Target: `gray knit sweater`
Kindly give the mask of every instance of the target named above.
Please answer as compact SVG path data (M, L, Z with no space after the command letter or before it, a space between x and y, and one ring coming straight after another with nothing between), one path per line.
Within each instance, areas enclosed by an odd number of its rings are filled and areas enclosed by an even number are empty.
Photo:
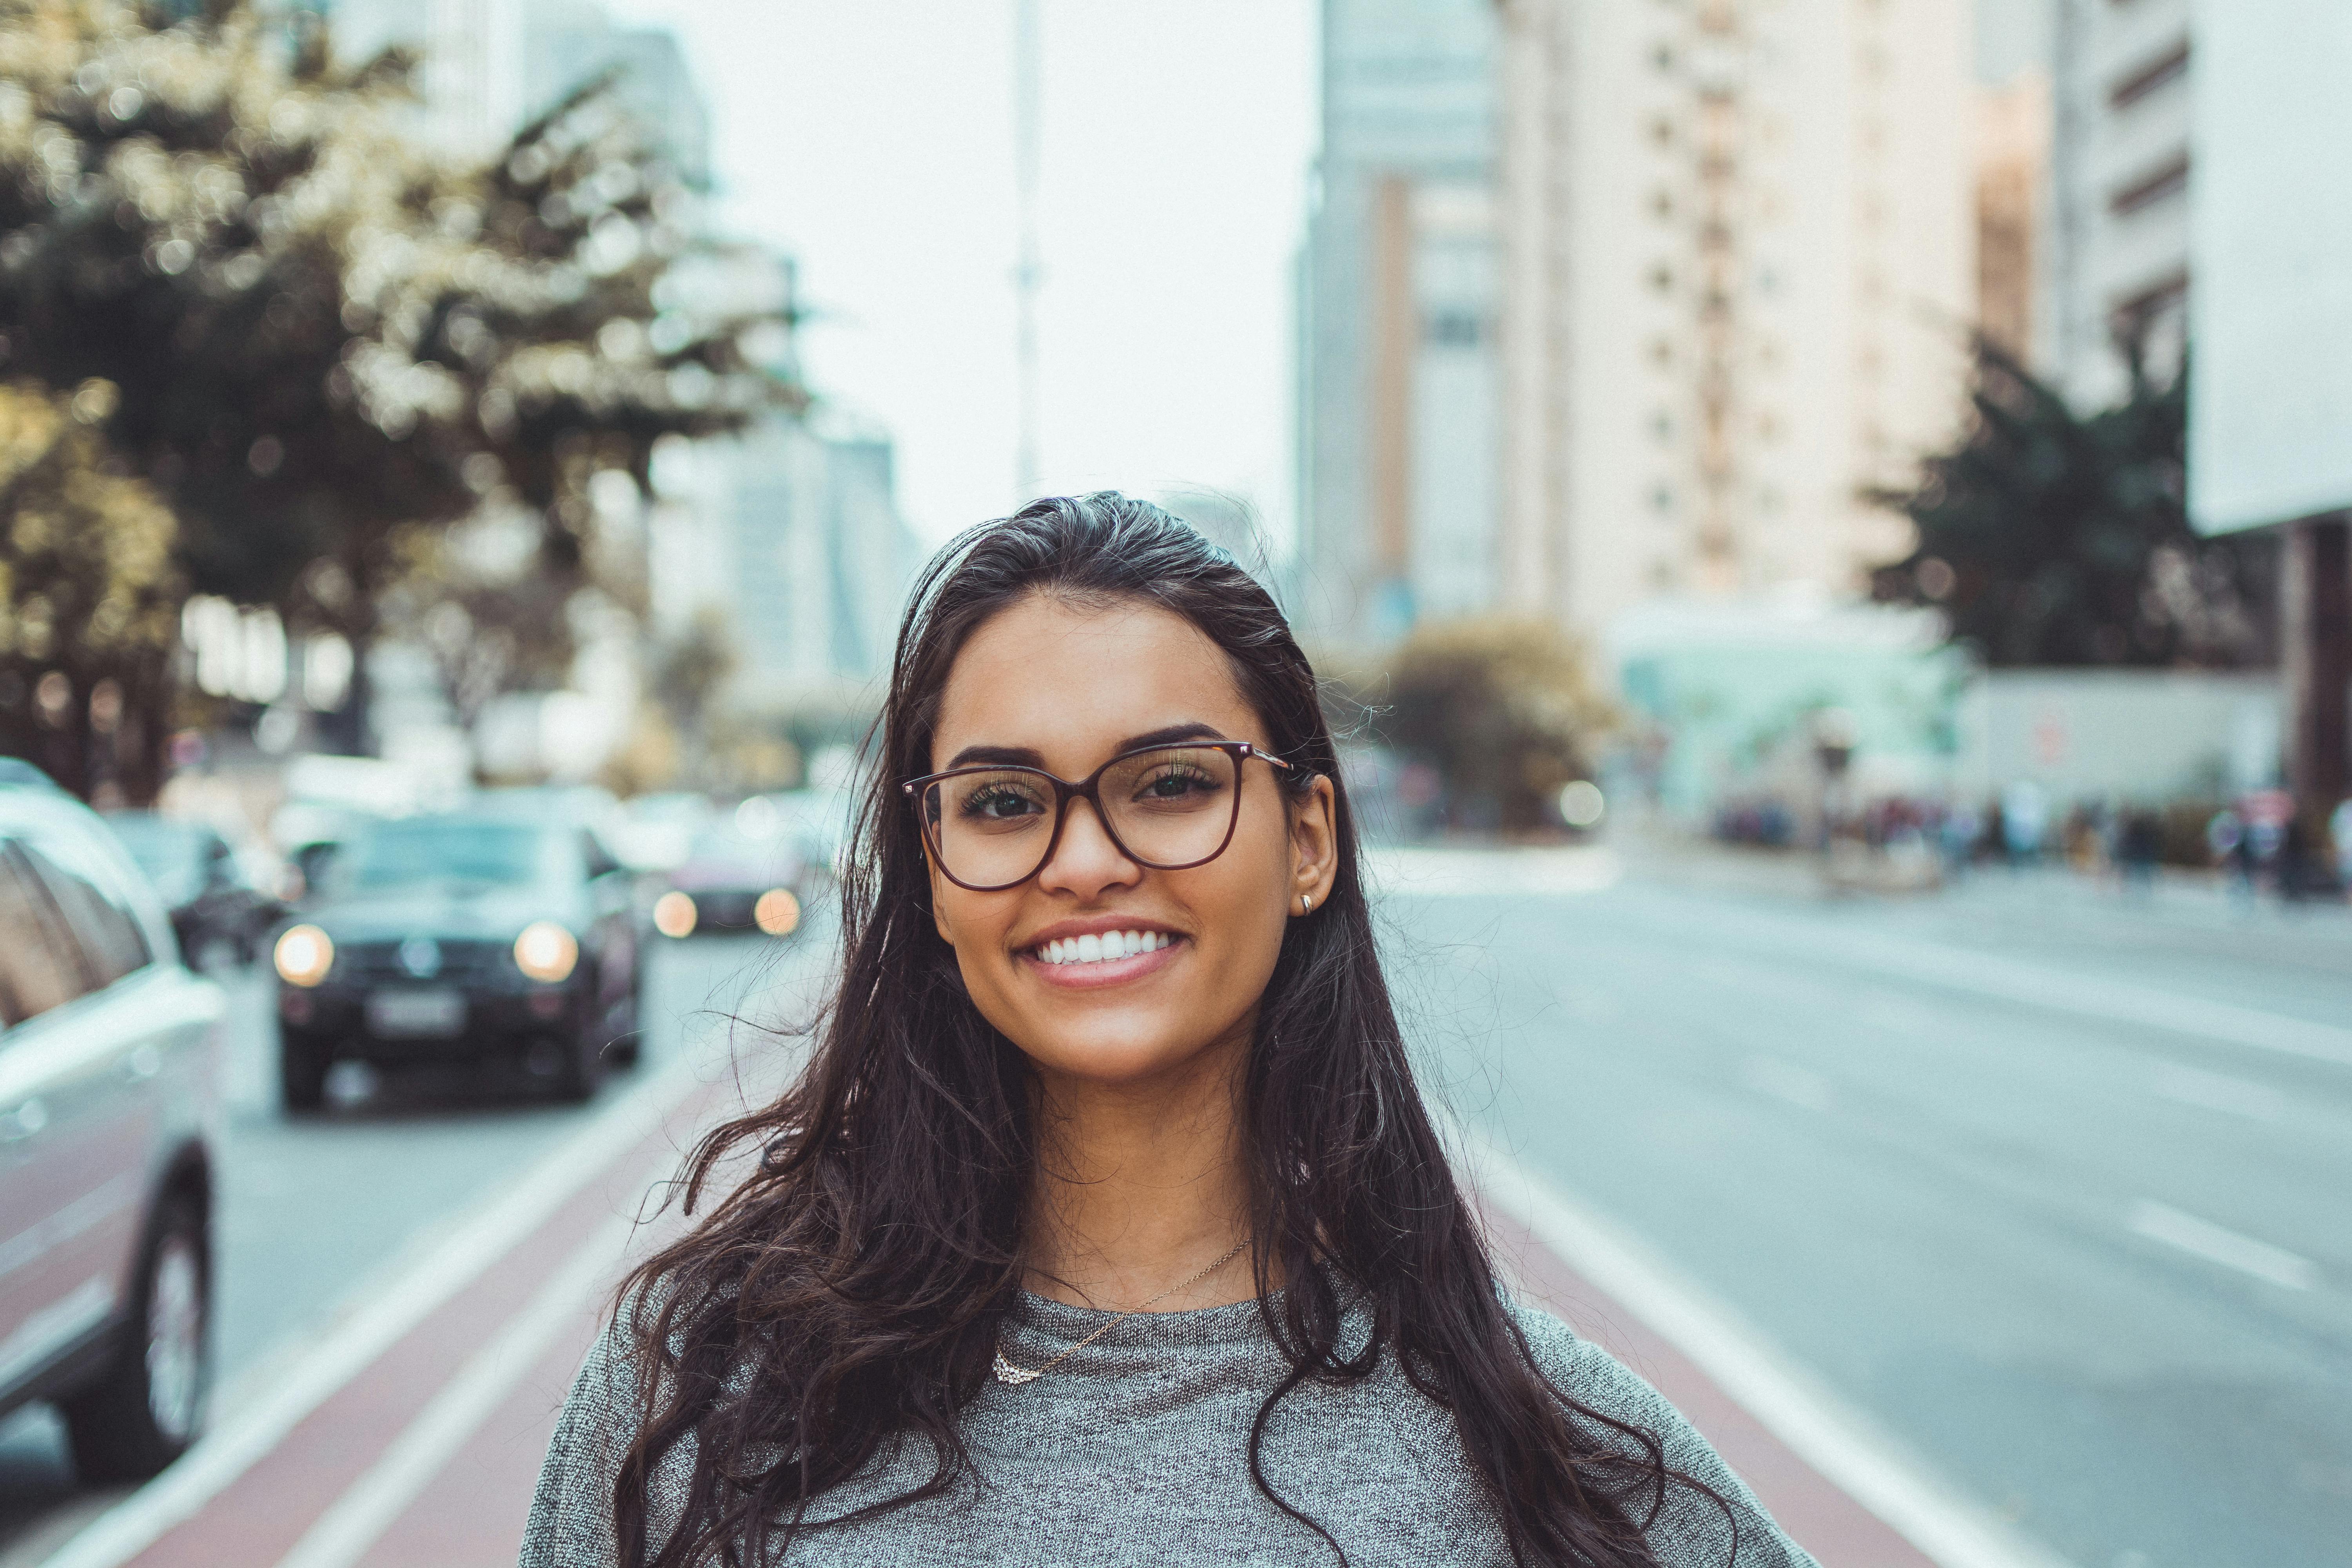
M961 1431L978 1474L949 1495L840 1529L802 1535L786 1561L851 1568L1016 1564L1327 1568L1337 1561L1320 1539L1276 1510L1251 1482L1245 1453L1252 1419L1285 1369L1251 1302L1130 1319L1035 1382L1012 1388L992 1382L961 1415ZM1509 1552L1445 1416L1388 1363L1364 1382L1340 1386L1304 1384L1277 1405L1262 1452L1268 1482L1334 1536L1354 1566L1509 1563ZM611 1329L592 1352L564 1409L536 1493L520 1560L523 1568L606 1568L616 1562L611 1515L614 1478L633 1433L635 1376L626 1340ZM1514 1309L1547 1375L1581 1403L1661 1436L1672 1466L1706 1482L1733 1506L1741 1568L1815 1568L1705 1442L1654 1390L1612 1358L1540 1311ZM1717 1568L1732 1561L1732 1521L1704 1495L1675 1486L1649 1536L1665 1568ZM1030 1296L1005 1344L1016 1363L1038 1367L1102 1324L1107 1315ZM829 1518L908 1489L930 1475L929 1446L914 1442L824 1499L818 1514ZM667 1456L654 1478L656 1543L675 1521L692 1454L680 1448Z

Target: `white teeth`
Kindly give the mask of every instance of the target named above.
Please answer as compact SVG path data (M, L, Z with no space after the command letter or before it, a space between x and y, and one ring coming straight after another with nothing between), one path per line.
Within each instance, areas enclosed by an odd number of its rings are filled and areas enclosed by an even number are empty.
M1055 965L1114 961L1150 952L1170 946L1173 939L1168 932L1130 931L1106 932L1049 942L1036 951L1037 957L1044 963Z

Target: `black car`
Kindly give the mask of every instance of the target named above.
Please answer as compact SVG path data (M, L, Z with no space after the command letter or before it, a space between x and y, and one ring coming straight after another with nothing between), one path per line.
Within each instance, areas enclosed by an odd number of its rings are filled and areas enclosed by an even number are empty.
M222 956L250 963L285 911L280 900L251 885L228 842L210 825L144 812L109 813L107 822L163 899L183 953L198 968L212 967Z
M289 1111L318 1108L330 1066L345 1058L385 1066L513 1058L567 1100L591 1096L607 1063L633 1061L640 952L631 879L592 833L559 816L486 808L380 821L352 839L331 861L302 921L279 932L272 952L278 979L282 1098Z

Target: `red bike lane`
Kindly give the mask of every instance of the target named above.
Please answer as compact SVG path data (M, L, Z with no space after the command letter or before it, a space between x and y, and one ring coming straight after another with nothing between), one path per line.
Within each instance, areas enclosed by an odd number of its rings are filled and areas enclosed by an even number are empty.
M687 1131L714 1113L721 1086L696 1084L677 1098L656 1126L588 1168L476 1271L383 1344L334 1370L320 1399L280 1430L239 1433L235 1416L222 1425L236 1451L183 1462L199 1485L164 1478L134 1496L51 1559L58 1568L499 1568L514 1563L538 1468L566 1391L597 1330L627 1254L639 1255L679 1224L674 1207L642 1227L635 1223L676 1169ZM1799 1453L1674 1342L1572 1265L1507 1207L1488 1202L1486 1219L1518 1290L1626 1360L1685 1411L1792 1533L1829 1568L1982 1568L1991 1558L1927 1554Z

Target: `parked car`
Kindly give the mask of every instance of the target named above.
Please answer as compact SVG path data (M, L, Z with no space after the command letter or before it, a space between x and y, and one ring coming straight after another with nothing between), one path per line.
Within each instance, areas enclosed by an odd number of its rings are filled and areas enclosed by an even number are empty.
M155 1474L193 1443L201 1427L209 1375L218 1033L226 1009L221 990L183 965L162 902L99 816L48 785L0 782L0 1411L37 1398L57 1402L79 1470L86 1480L136 1480Z
M278 898L254 885L227 840L209 824L142 812L109 813L105 819L163 900L183 953L194 967L209 968L222 957L250 964L286 910Z
M278 933L272 953L278 984L282 1101L290 1112L320 1107L330 1067L341 1058L388 1066L513 1058L565 1099L588 1099L610 1062L633 1062L640 968L633 880L593 835L563 816L488 800L463 811L388 819L365 827L329 862L301 921Z
M694 836L685 858L666 875L667 889L653 903L653 924L663 935L682 939L698 931L756 930L770 936L787 936L799 927L813 870L797 837L788 831L777 809L764 797L753 797L730 816L714 818Z

